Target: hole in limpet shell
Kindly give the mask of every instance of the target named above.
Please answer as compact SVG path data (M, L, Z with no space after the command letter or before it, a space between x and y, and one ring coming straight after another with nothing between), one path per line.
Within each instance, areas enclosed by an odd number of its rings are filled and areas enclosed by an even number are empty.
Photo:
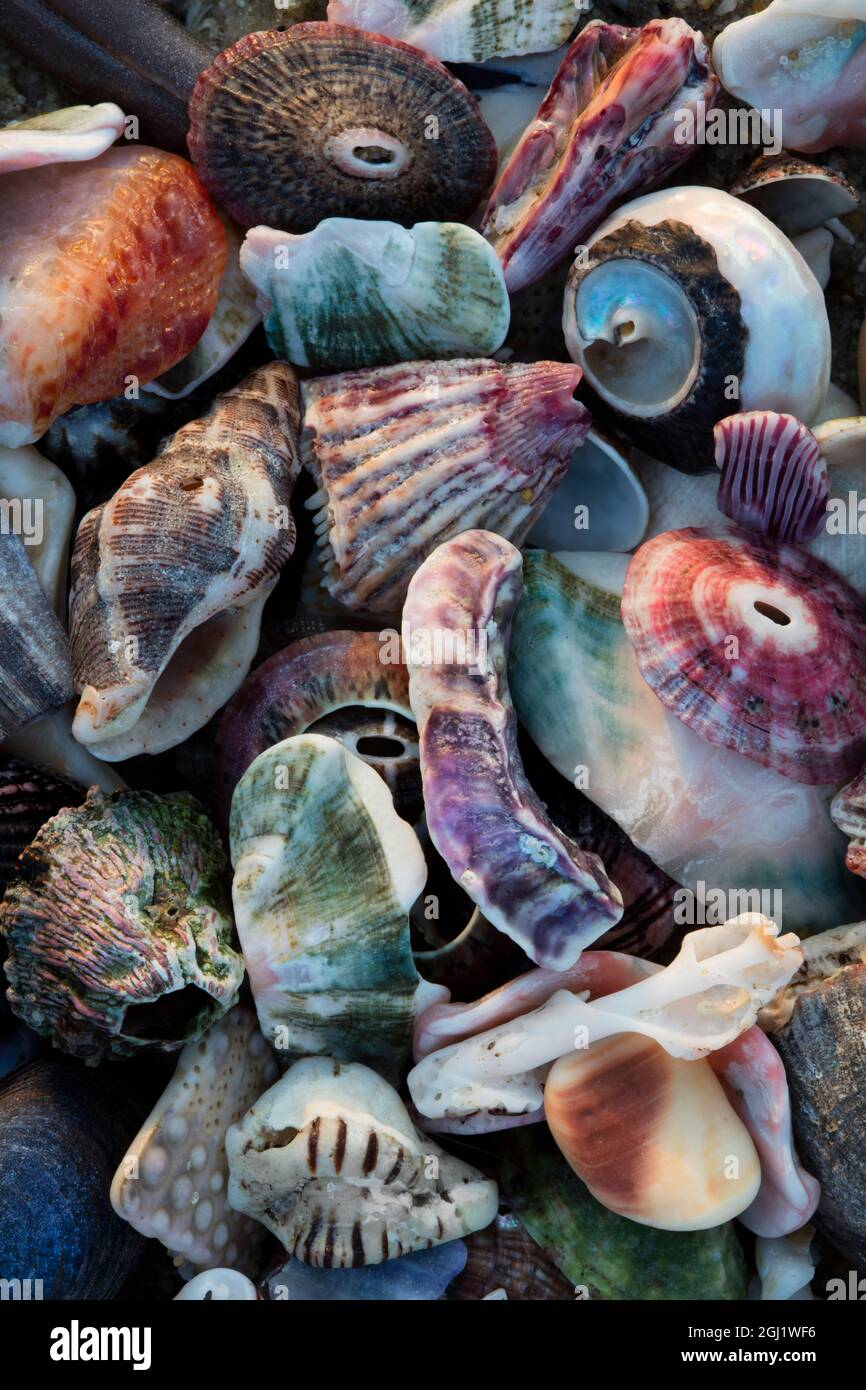
M789 625L791 621L790 617L781 610L773 605L762 600L755 600L754 607L757 612L779 626L785 626Z
M383 736L368 735L358 739L355 746L357 754L364 757L398 759L406 756L406 747L400 739Z
M187 479L180 482L179 486L181 491L190 492L200 489L203 485L203 480L200 476L191 479Z
M197 986L190 984L179 990L168 993L153 1002L131 1005L126 1009L121 1032L123 1036L155 1041L163 1040L174 1041L182 1038L188 1027L201 1012L205 1004L214 1005L211 997Z
M359 145L354 147L352 152L355 158L369 164L379 165L392 163L395 157L395 152L378 145L361 146Z

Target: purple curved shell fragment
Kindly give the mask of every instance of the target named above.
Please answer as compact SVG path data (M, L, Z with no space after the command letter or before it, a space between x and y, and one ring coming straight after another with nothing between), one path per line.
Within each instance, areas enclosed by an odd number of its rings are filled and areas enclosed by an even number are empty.
M731 416L719 422L714 429L715 461L722 474L716 503L720 511L739 524L759 530L776 540L801 544L815 538L822 529L830 493L828 470L813 432L794 417L770 411L754 411Z
M419 726L421 770L429 833L452 875L492 923L518 943L535 962L560 971L575 963L583 949L621 919L622 899L597 856L583 851L553 825L526 778L517 745L517 723L506 681L507 641L514 609L521 593L521 554L507 540L484 531L468 531L438 547L416 573L410 585L403 616L403 645L410 677L410 701Z

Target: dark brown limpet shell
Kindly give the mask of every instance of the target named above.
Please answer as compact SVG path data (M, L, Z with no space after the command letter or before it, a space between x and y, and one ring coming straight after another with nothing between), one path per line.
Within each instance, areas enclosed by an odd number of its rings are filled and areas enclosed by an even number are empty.
M441 63L404 42L338 25L312 22L246 36L224 52L200 75L190 101L189 150L202 181L223 209L244 227L261 223L295 232L308 231L329 215L412 223L418 220L457 220L470 214L488 191L496 171L496 144L472 95Z

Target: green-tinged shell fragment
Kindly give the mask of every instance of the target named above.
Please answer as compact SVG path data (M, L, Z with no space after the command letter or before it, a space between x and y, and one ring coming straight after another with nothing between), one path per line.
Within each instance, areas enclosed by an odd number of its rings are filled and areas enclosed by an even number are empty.
M304 235L293 235L259 225L248 233L241 251L241 268L258 290L269 343L276 356L315 370L337 371L429 358L492 354L503 344L510 323L510 305L499 260L489 243L467 225L443 222L419 222L410 231L394 222L331 217Z
M306 733L282 741L259 755L241 778L233 797L230 823L234 906L242 947L263 1033L285 1055L330 1055L341 1061L370 1061L384 1074L392 1073L407 1058L414 1026L416 991L427 989L413 966L407 912L424 887L427 867L414 830L395 813L390 791L376 771L334 739Z
M233 926L227 899L225 856L217 834L200 804L192 796L122 790L108 796L94 787L83 806L63 810L46 822L19 861L19 878L10 886L0 910L0 929L8 942L8 1002L19 1017L62 1050L90 1059L131 1056L144 1047L172 1052L202 1033L236 1003L244 966L233 946Z
M743 1300L746 1295L746 1264L732 1222L705 1231L677 1232L657 1230L618 1216L596 1201L554 1147L549 1135L536 1126L529 1130L508 1132L499 1139L499 1179L504 1193L532 1238L539 1244L584 1298L608 1300Z

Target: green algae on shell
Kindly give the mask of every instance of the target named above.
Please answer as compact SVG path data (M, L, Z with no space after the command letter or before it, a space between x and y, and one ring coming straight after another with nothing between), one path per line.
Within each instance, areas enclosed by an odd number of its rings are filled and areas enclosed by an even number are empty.
M701 1232L670 1232L643 1226L612 1212L597 1202L555 1149L551 1138L539 1126L529 1130L513 1131L497 1138L498 1173L504 1194L528 1232L567 1277L581 1298L608 1300L742 1300L746 1294L746 1265L732 1222Z
M143 1049L174 1051L203 1031L237 1002L244 966L233 945L233 928L225 885L226 863L221 844L200 803L187 794L158 795L148 791L120 791L107 796L94 787L81 807L62 810L45 823L19 860L19 875L0 906L0 928L8 943L8 1001L17 1016L63 1051L89 1059L132 1056Z
M845 839L830 820L829 805L835 786L812 787L797 783L730 750L709 745L664 708L642 678L620 617L620 595L629 557L610 554L557 556L534 550L524 557L524 596L515 613L508 678L519 719L534 742L562 776L577 782L654 862L690 891L684 901L700 911L700 899L711 892L724 891L727 907L721 919L755 907L755 894L769 893L769 916L784 907L784 930L818 930L864 916L866 897L858 880L844 869ZM773 892L782 890L782 901L774 907Z
M510 319L509 300L500 263L490 244L470 227L458 223L420 222L409 231L395 223L332 216L301 237L260 225L248 231L241 253L241 268L258 290L269 343L276 356L317 371L339 371L426 358L493 354L504 342Z
M422 851L412 828L397 816L387 785L371 767L332 738L303 733L272 746L255 759L235 787L230 818L235 917L263 1033L285 1055L327 1055L346 1062L367 1061L386 1073L394 1073L409 1055L418 999L442 993L423 983L412 960L408 911L425 886L426 871Z

